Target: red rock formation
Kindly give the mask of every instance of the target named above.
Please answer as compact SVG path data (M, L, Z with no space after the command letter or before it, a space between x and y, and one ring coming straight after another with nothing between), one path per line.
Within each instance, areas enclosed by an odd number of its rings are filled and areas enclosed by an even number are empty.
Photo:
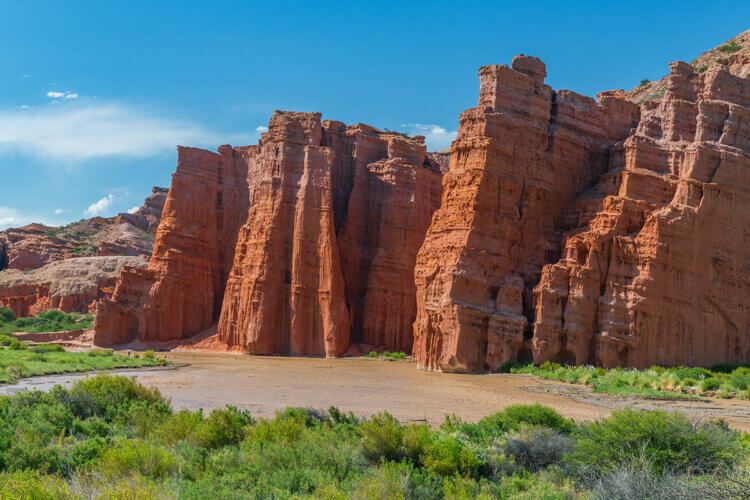
M0 307L10 307L18 318L33 315L52 309L56 309L66 312L75 312L86 313L94 311L99 301L111 296L116 282L124 267L145 267L147 262L139 257L85 257L56 261L38 269L28 271L6 270L0 273Z
M0 232L0 270L7 269L32 270L58 260L87 256L150 256L153 248L153 236L158 225L166 196L166 190L155 187L151 196L146 199L144 206L132 214L123 214L110 218L94 217L58 228L36 224L10 229Z
M503 362L521 357L528 332L528 317L533 308L532 290L541 275L542 266L558 256L565 209L575 196L589 188L606 169L610 145L624 136L637 121L639 107L619 97L603 96L599 102L566 90L555 92L543 82L546 75L545 65L536 58L521 55L514 58L512 68L497 65L481 67L479 106L461 114L458 136L451 149L451 169L444 177L442 199L418 256L415 273L417 292L417 317L414 327L414 358L423 367L438 370L479 371L496 368Z
M562 260L546 267L535 293L537 298L533 345L534 359L599 364L604 366L697 365L708 366L721 362L737 363L750 361L750 232L750 126L750 79L731 75L725 66L715 65L699 75L686 63L672 63L664 97L645 102L638 130L618 146L609 170L596 187L574 202L568 214L573 229L566 235Z
M352 341L385 348L411 350L410 327L415 312L412 277L414 259L439 195L439 173L425 165L425 149L421 139L411 139L363 125L347 127L339 122L320 122L320 114L276 113L261 141L259 161L266 165L245 225L239 235L234 267L227 289L218 336L230 346L243 346L248 352L308 354L340 356L348 349L351 329Z
M413 265L431 216L439 201L440 175L438 164L425 156L424 137L409 138L363 125L347 126L339 122L321 122L319 113L275 112L258 146L233 149L226 146L218 154L182 148L148 270L125 270L112 300L101 303L95 326L97 344L108 345L134 340L165 341L187 338L205 329L220 318L217 337L230 347L254 353L280 353L342 356L350 346L350 329L355 342L389 349L410 350L415 306ZM221 170L232 179L220 183Z
M191 148L178 147L178 163L165 204L149 266L145 269L126 268L117 284L113 298L100 303L95 324L97 345L112 345L138 339L145 341L167 341L189 337L210 326L218 318L237 233L246 212L248 201L248 158L252 159L252 151L238 150L223 145L218 154Z

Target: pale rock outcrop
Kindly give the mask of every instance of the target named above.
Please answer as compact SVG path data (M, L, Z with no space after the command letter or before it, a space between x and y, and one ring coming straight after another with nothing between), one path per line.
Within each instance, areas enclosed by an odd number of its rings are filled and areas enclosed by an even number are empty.
M11 269L0 272L0 307L9 307L17 317L35 315L50 309L56 309L66 312L76 312L85 313L94 312L99 301L111 297L116 282L122 271L127 266L134 268L145 267L148 262L140 257L83 257L56 261L34 270L22 271Z

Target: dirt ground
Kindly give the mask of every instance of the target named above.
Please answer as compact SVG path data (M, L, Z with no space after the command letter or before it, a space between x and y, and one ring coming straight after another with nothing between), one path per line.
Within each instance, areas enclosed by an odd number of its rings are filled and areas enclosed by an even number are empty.
M735 428L750 431L750 402L736 400L659 401L594 394L584 387L542 381L533 377L508 375L469 375L434 373L418 370L412 362L364 358L327 359L292 357L267 357L225 354L169 352L162 354L171 361L190 365L178 369L139 372L137 376L141 383L157 386L172 402L176 408L211 409L229 404L250 410L255 416L268 417L288 406L327 408L333 405L361 416L387 410L402 421L426 420L432 423L440 423L446 415L454 414L467 421L476 421L509 405L539 403L553 407L562 414L580 421L597 419L608 415L613 408L634 407L646 409L655 408L681 412L701 418L725 417Z

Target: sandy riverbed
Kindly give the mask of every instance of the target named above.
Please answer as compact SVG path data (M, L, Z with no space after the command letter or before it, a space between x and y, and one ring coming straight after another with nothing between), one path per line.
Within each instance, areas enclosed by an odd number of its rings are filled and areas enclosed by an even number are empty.
M420 371L412 362L362 358L329 359L289 357L264 357L228 354L188 353L165 353L168 360L191 365L177 370L143 372L138 379L143 383L158 386L177 408L215 408L229 404L248 409L256 416L272 416L278 410L291 406L326 408L332 405L365 416L385 409L403 421L426 419L433 423L440 423L446 414L455 414L467 421L476 421L511 404L545 404L578 421L596 419L608 415L612 409L630 406L681 411L702 418L724 416L735 427L750 431L750 402L736 400L726 401L721 400L681 402L630 400L613 396L603 397L578 386L567 386L577 391L560 391L560 384L543 381L529 376L448 374Z
M681 412L696 418L725 417L732 426L750 432L750 402L738 400L701 400L659 401L593 393L586 387L543 381L531 376L446 374L421 371L411 362L363 358L328 359L316 358L249 356L245 355L179 352L159 353L175 363L189 365L174 369L141 369L116 371L137 378L141 383L158 387L177 409L209 409L231 405L250 410L254 416L269 417L287 406L327 408L333 405L361 416L387 410L402 421L426 420L434 424L442 422L445 415L454 414L467 421L476 421L511 404L545 404L578 421L593 420L606 416L615 408L661 409ZM19 390L48 389L59 382L67 386L87 374L26 378L16 385L0 387L0 394L11 394Z

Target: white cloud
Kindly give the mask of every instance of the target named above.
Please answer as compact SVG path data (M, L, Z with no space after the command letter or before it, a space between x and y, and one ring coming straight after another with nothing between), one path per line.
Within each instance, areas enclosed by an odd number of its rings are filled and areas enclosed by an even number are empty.
M0 206L0 231L12 227L20 227L35 222L47 225L51 225L51 222L45 218L30 214L25 214L15 209L7 207Z
M227 143L238 144L249 144L253 139L252 134L218 134L192 122L165 118L151 112L130 106L114 103L105 104L89 101L77 102L68 104L49 105L40 108L0 112L0 153L5 150L43 158L70 161L116 156L120 157L143 158L174 150L176 145L181 144L202 147L209 147Z
M402 124L401 127L406 128L410 135L421 135L425 136L425 142L429 151L435 151L450 146L457 136L457 131L449 131L439 125L431 124L409 123L411 124Z
M130 214L136 213L140 208L139 206L135 206L131 208L127 211Z
M89 208L84 211L84 214L90 216L100 216L106 213L111 209L113 204L118 200L113 194L109 194L109 195L90 205Z
M17 108L19 109L32 109L30 108L34 106L32 106L26 105L22 105Z
M256 132L268 132L268 127L266 126L259 126L255 128Z
M61 98L68 99L75 99L79 97L78 93L65 92L55 91L48 91L46 95L50 98L55 99Z
M64 213L70 212L70 210L69 209L65 209L59 208L53 211L55 215L60 215Z
M23 74L22 77L26 79L30 78L33 76L30 74Z

